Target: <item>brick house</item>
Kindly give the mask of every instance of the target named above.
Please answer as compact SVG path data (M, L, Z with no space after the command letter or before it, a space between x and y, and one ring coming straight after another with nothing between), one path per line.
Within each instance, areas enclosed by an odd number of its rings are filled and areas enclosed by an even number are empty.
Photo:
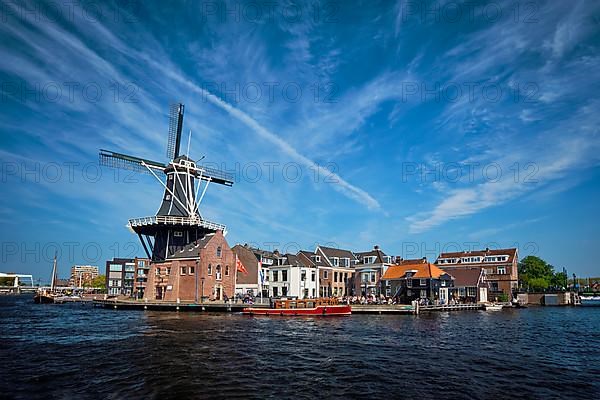
M449 272L454 279L454 285L450 291L451 295L450 297L463 303L467 303L488 302L488 291L489 285L486 279L485 270L477 267L466 267L457 267L451 268Z
M236 283L235 256L222 233L219 229L214 233L208 234L202 238L185 246L170 257L164 262L154 263L150 265L144 298L149 300L180 301L198 302L203 300L220 301L233 297Z
M329 295L334 297L351 295L353 286L354 267L359 261L351 251L337 248L334 248L318 245L315 251L315 255L320 255L322 260L332 268L328 271L330 287Z
M381 283L381 278L391 264L392 266L392 257L387 255L375 244L373 250L355 253L358 261L355 265L354 284L354 289L356 294L365 296L374 295L379 295L383 293L383 289Z
M459 267L474 267L485 270L486 279L489 285L490 296L496 295L503 293L511 296L512 292L518 288L518 252L516 248L502 249L491 249L487 248L483 250L445 253L441 253L435 262L436 265L446 270L451 274L452 268Z
M236 244L232 249L246 269L248 273L238 272L237 275L236 288L235 292L239 295L243 295L250 294L254 296L260 296L267 297L271 296L270 283L271 278L270 267L280 265L284 262L284 256L280 254L278 250L270 251L252 247L247 244L242 245Z

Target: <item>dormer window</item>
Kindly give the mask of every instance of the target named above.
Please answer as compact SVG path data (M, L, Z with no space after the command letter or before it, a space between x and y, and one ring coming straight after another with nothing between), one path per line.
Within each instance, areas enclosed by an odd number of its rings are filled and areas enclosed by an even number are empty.
M320 262L321 260L320 256L318 255L314 255L310 257L316 262Z
M337 257L331 257L330 260L332 265L337 267L338 265L339 267L339 258Z

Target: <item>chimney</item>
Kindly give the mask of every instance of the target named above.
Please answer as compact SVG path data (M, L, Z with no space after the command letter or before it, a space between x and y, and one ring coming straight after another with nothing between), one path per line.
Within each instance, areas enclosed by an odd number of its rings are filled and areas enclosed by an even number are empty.
M375 250L379 250L379 246L377 245L375 245L374 248Z

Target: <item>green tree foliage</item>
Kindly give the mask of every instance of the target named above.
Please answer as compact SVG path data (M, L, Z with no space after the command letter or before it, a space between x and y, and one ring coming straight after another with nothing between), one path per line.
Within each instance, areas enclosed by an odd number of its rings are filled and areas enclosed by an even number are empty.
M97 277L93 279L91 283L83 285L85 286L83 287L90 287L100 289L105 289L106 287L106 279L105 275L98 275Z
M565 286L565 282L566 274L563 272L555 273L555 268L539 257L533 256L528 256L519 262L518 268L519 270L519 277L522 282L523 287L528 287L534 289L546 289L549 287L561 287Z
M14 284L14 278L6 277L0 277L0 286L13 286Z

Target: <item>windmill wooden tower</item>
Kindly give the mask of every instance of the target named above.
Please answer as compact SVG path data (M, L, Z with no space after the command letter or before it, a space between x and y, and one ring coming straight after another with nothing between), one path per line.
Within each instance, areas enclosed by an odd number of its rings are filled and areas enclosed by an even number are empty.
M210 183L214 183L227 186L233 186L233 177L223 171L198 165L188 154L180 155L184 110L184 104L173 104L170 106L167 151L168 163L163 163L101 149L99 155L100 165L152 174L164 188L162 201L155 216L130 219L128 225L138 236L147 255L154 262L161 262L169 259L179 251L189 245L216 231L227 232L224 225L203 219L199 211L199 206ZM204 186L198 201L199 189Z

